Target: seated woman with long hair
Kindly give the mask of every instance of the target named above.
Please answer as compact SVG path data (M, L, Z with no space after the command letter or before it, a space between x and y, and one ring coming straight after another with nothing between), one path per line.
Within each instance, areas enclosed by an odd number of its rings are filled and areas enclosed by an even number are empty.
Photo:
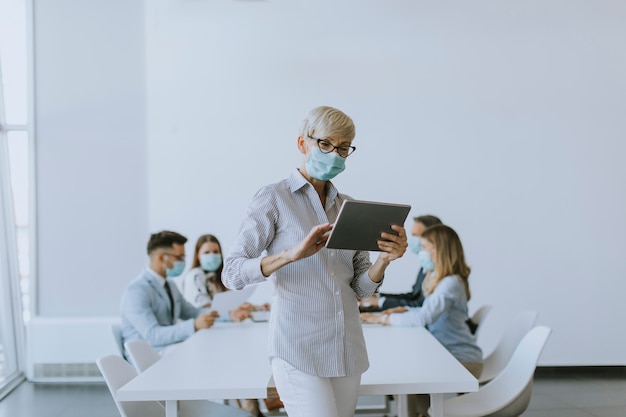
M181 288L184 297L192 304L197 307L210 308L215 294L221 292L228 291L221 279L223 267L223 258L221 245L218 239L212 234L204 234L198 238L194 252L192 267L183 278ZM230 320L235 321L241 321L251 316L251 311L264 310L269 310L269 304L259 305L259 306L246 303L241 306L230 313Z
M395 326L426 326L436 339L478 379L483 369L481 349L477 346L475 337L468 326L468 302L471 296L468 280L471 268L466 264L463 248L459 237L453 229L445 225L435 225L425 230L421 238L422 249L418 256L423 269L430 271L424 280L423 291L426 296L422 307L397 307L383 311L379 314L362 312L361 317L364 322ZM425 415L428 407L428 396L412 396L417 402L418 411Z
M197 239L191 268L184 277L182 283L182 292L185 298L196 307L202 307L209 308L214 294L228 290L223 284L221 280L221 275L223 267L222 256L222 250L220 242L214 235L208 234L204 234Z

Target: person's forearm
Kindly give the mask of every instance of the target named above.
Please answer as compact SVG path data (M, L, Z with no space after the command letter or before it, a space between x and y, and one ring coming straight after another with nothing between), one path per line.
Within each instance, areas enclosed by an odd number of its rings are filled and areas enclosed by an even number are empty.
M374 264L373 263L368 272L370 279L374 282L378 283L382 281L386 267L388 266L390 262L380 260L379 257Z
M291 257L290 251L284 250L279 253L272 255L267 256L262 259L260 265L262 274L266 277L268 277L282 267L294 261Z
M406 298L407 294L391 293L379 293L379 297L383 297L391 299L404 298Z

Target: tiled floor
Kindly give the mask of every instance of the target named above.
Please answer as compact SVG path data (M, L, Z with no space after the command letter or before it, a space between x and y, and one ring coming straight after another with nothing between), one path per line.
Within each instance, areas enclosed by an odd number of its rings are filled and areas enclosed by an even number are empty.
M531 404L522 417L626 417L626 368L579 368L577 369L539 369L536 375ZM0 417L118 417L119 415L108 391L104 384L36 384L24 382L0 402Z
M584 371L574 368L559 370L540 370L536 373L532 399L528 409L522 416L526 417L626 417L626 368L584 368Z

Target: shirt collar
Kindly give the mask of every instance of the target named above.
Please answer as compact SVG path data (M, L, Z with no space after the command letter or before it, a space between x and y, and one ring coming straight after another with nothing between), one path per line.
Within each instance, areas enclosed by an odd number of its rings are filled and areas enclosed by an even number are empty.
M166 280L152 269L149 266L145 268L149 276L156 282L163 287L164 287Z
M297 191L302 188L308 184L310 184L306 179L300 172L298 169L294 169L288 180L289 186L292 193Z
M294 170L289 178L289 183L290 189L292 193L297 191L307 185L312 186L312 185L302 174L298 169L294 169ZM338 194L338 192L336 188L331 181L327 181L327 200L334 201Z

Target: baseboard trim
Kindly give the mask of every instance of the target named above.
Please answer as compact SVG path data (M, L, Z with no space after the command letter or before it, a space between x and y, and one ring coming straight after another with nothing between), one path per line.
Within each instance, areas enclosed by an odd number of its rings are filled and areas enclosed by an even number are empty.
M577 376L586 377L584 376L595 377L600 376L605 377L609 377L613 376L618 377L622 377L626 376L626 366L541 366L536 368L535 375L537 377L568 377Z

